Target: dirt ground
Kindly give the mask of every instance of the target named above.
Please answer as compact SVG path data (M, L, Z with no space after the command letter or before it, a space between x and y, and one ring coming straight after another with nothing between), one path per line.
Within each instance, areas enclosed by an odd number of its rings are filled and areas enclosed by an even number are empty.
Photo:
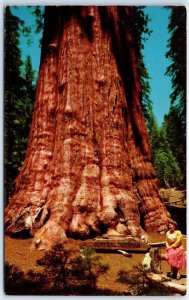
M129 286L125 284L118 282L118 271L123 269L127 271L131 270L133 266L135 266L141 263L144 257L145 253L132 253L132 257L126 257L119 253L115 252L106 253L102 252L98 252L97 255L101 257L103 263L108 263L110 267L107 273L103 275L99 276L97 284L98 288L104 290L110 290L116 293L124 293L129 290ZM42 272L42 267L37 265L36 260L44 256L44 252L39 250L31 250L32 239L16 239L5 236L4 251L4 260L17 266L24 272L28 272L30 270L36 271ZM183 191L178 191L175 189L171 189L167 190L163 189L164 190L160 191L163 195L164 201L168 201L171 202L177 200L183 200L173 204L184 206L185 192ZM148 237L148 242L160 242L165 241L165 235L151 234ZM187 278L186 277L186 270L181 270L181 280L172 280L175 282L186 285ZM161 267L163 274L167 274L170 270L170 268L166 261L161 261ZM183 235L183 240L184 250L186 250L186 235ZM165 253L165 247L160 248L162 254ZM76 242L72 240L72 243L78 243L78 241ZM182 217L186 219L186 215Z
M101 257L103 263L108 263L110 266L110 268L106 274L99 276L97 284L98 288L105 290L107 289L118 293L127 292L129 286L128 286L117 281L117 275L119 270L123 269L128 272L132 267L141 263L144 257L145 253L132 253L132 257L126 257L121 254L114 252L110 252L106 253L98 252L97 255ZM42 271L42 267L37 265L36 260L40 258L44 255L44 252L39 250L31 250L32 239L14 239L7 236L5 238L5 246L4 257L5 261L13 264L19 267L22 271L27 272L30 270L37 271ZM153 234L148 236L149 242L160 242L165 240L165 237L162 235L157 235ZM181 270L181 280L173 280L181 284L186 284L186 270ZM170 271L170 269L166 261L161 261L161 268L164 274ZM183 243L186 250L186 236L183 236ZM161 246L161 253L165 253L165 248Z

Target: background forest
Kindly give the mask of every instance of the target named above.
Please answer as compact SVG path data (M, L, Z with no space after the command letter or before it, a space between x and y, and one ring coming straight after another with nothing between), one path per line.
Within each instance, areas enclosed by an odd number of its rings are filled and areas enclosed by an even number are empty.
M154 167L157 171L160 187L170 187L185 188L186 182L186 11L184 7L169 7L163 8L170 10L170 14L168 30L170 35L167 41L167 51L165 54L171 61L165 75L170 76L172 83L172 91L170 95L171 103L169 111L164 117L163 125L159 126L153 111L153 102L150 96L150 75L144 61L142 50L149 36L154 34L148 27L150 20L143 7L136 7L135 31L136 43L136 49L138 60L138 65L142 87L142 92L140 97L151 144ZM10 7L6 7L5 14L5 44L4 49L5 61L4 76L5 80L4 91L4 147L5 181L5 201L8 202L14 191L14 183L25 158L28 137L30 129L35 93L36 80L37 76L32 67L32 60L29 55L24 62L21 57L20 35L28 35L28 42L31 43L32 39L30 28L25 25L23 20L14 15ZM36 21L36 33L43 30L43 8L37 6L28 8L35 17Z

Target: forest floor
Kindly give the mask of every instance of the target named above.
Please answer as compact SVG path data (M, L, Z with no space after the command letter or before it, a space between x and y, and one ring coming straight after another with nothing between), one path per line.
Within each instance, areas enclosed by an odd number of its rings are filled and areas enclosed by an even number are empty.
M132 253L132 257L126 257L121 254L114 252L115 253L107 252L109 253L98 252L97 255L101 257L101 263L108 263L110 267L106 274L100 275L97 282L97 286L99 290L110 291L115 294L123 294L127 293L130 289L130 285L123 283L118 282L118 273L120 270L129 271L135 266L137 266L142 263L145 253ZM42 272L42 267L37 265L36 260L44 256L44 252L39 250L31 250L32 239L15 239L5 236L5 261L6 261L17 266L26 273L30 270L37 272ZM148 236L150 242L160 242L165 240L165 235L158 235L152 234ZM166 261L161 261L161 268L162 272L166 275L170 271L170 267L168 265ZM172 280L175 282L186 285L186 270L181 270L181 280ZM183 242L186 250L186 236L183 236ZM161 254L165 252L165 248L161 246Z
M118 282L118 272L121 270L127 271L132 270L133 267L141 264L144 257L145 253L132 253L132 257L126 257L116 252L98 252L97 255L101 257L102 263L108 263L110 267L106 274L98 276L97 287L100 290L107 291L107 290L111 291L115 295L126 294L130 289L130 285L124 283ZM9 263L18 266L23 272L27 272L31 270L35 272L42 272L42 266L37 265L36 261L44 256L44 252L39 250L31 250L32 239L17 239L5 236L4 243L4 260ZM151 234L148 237L148 242L160 242L165 241L165 235ZM161 261L161 268L162 272L166 275L170 271L170 267L168 265L166 261ZM181 270L181 280L172 280L175 282L186 285L186 270ZM186 235L183 235L183 240L184 248L186 251ZM165 247L160 248L161 253L165 253ZM72 243L78 243L78 241L72 240Z

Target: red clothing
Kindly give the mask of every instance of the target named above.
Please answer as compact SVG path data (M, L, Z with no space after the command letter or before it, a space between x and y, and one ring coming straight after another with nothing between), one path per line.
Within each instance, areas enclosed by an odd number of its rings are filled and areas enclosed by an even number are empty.
M166 253L166 257L167 261L170 265L171 266L179 269L183 269L186 268L186 252L183 251L182 241L182 235L180 231L178 230L177 230L173 232L168 231L166 234L166 247L167 245Z
M179 248L171 248L166 250L167 251L166 256L167 262L168 262L170 266L180 269L185 269L186 267L186 252Z

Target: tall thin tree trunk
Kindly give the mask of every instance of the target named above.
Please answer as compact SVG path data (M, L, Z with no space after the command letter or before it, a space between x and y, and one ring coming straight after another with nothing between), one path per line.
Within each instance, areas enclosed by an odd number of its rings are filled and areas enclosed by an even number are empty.
M16 188L14 196L6 209L5 217L7 234L20 232L28 227L36 242L42 248L47 248L68 236L85 237L106 232L112 233L116 232L135 235L140 235L143 227L147 230L162 232L166 230L168 218L167 210L159 199L157 177L151 162L151 152L142 110L139 99L140 85L137 69L132 28L133 7L112 7L46 7L41 64L32 123L25 162L16 181Z

